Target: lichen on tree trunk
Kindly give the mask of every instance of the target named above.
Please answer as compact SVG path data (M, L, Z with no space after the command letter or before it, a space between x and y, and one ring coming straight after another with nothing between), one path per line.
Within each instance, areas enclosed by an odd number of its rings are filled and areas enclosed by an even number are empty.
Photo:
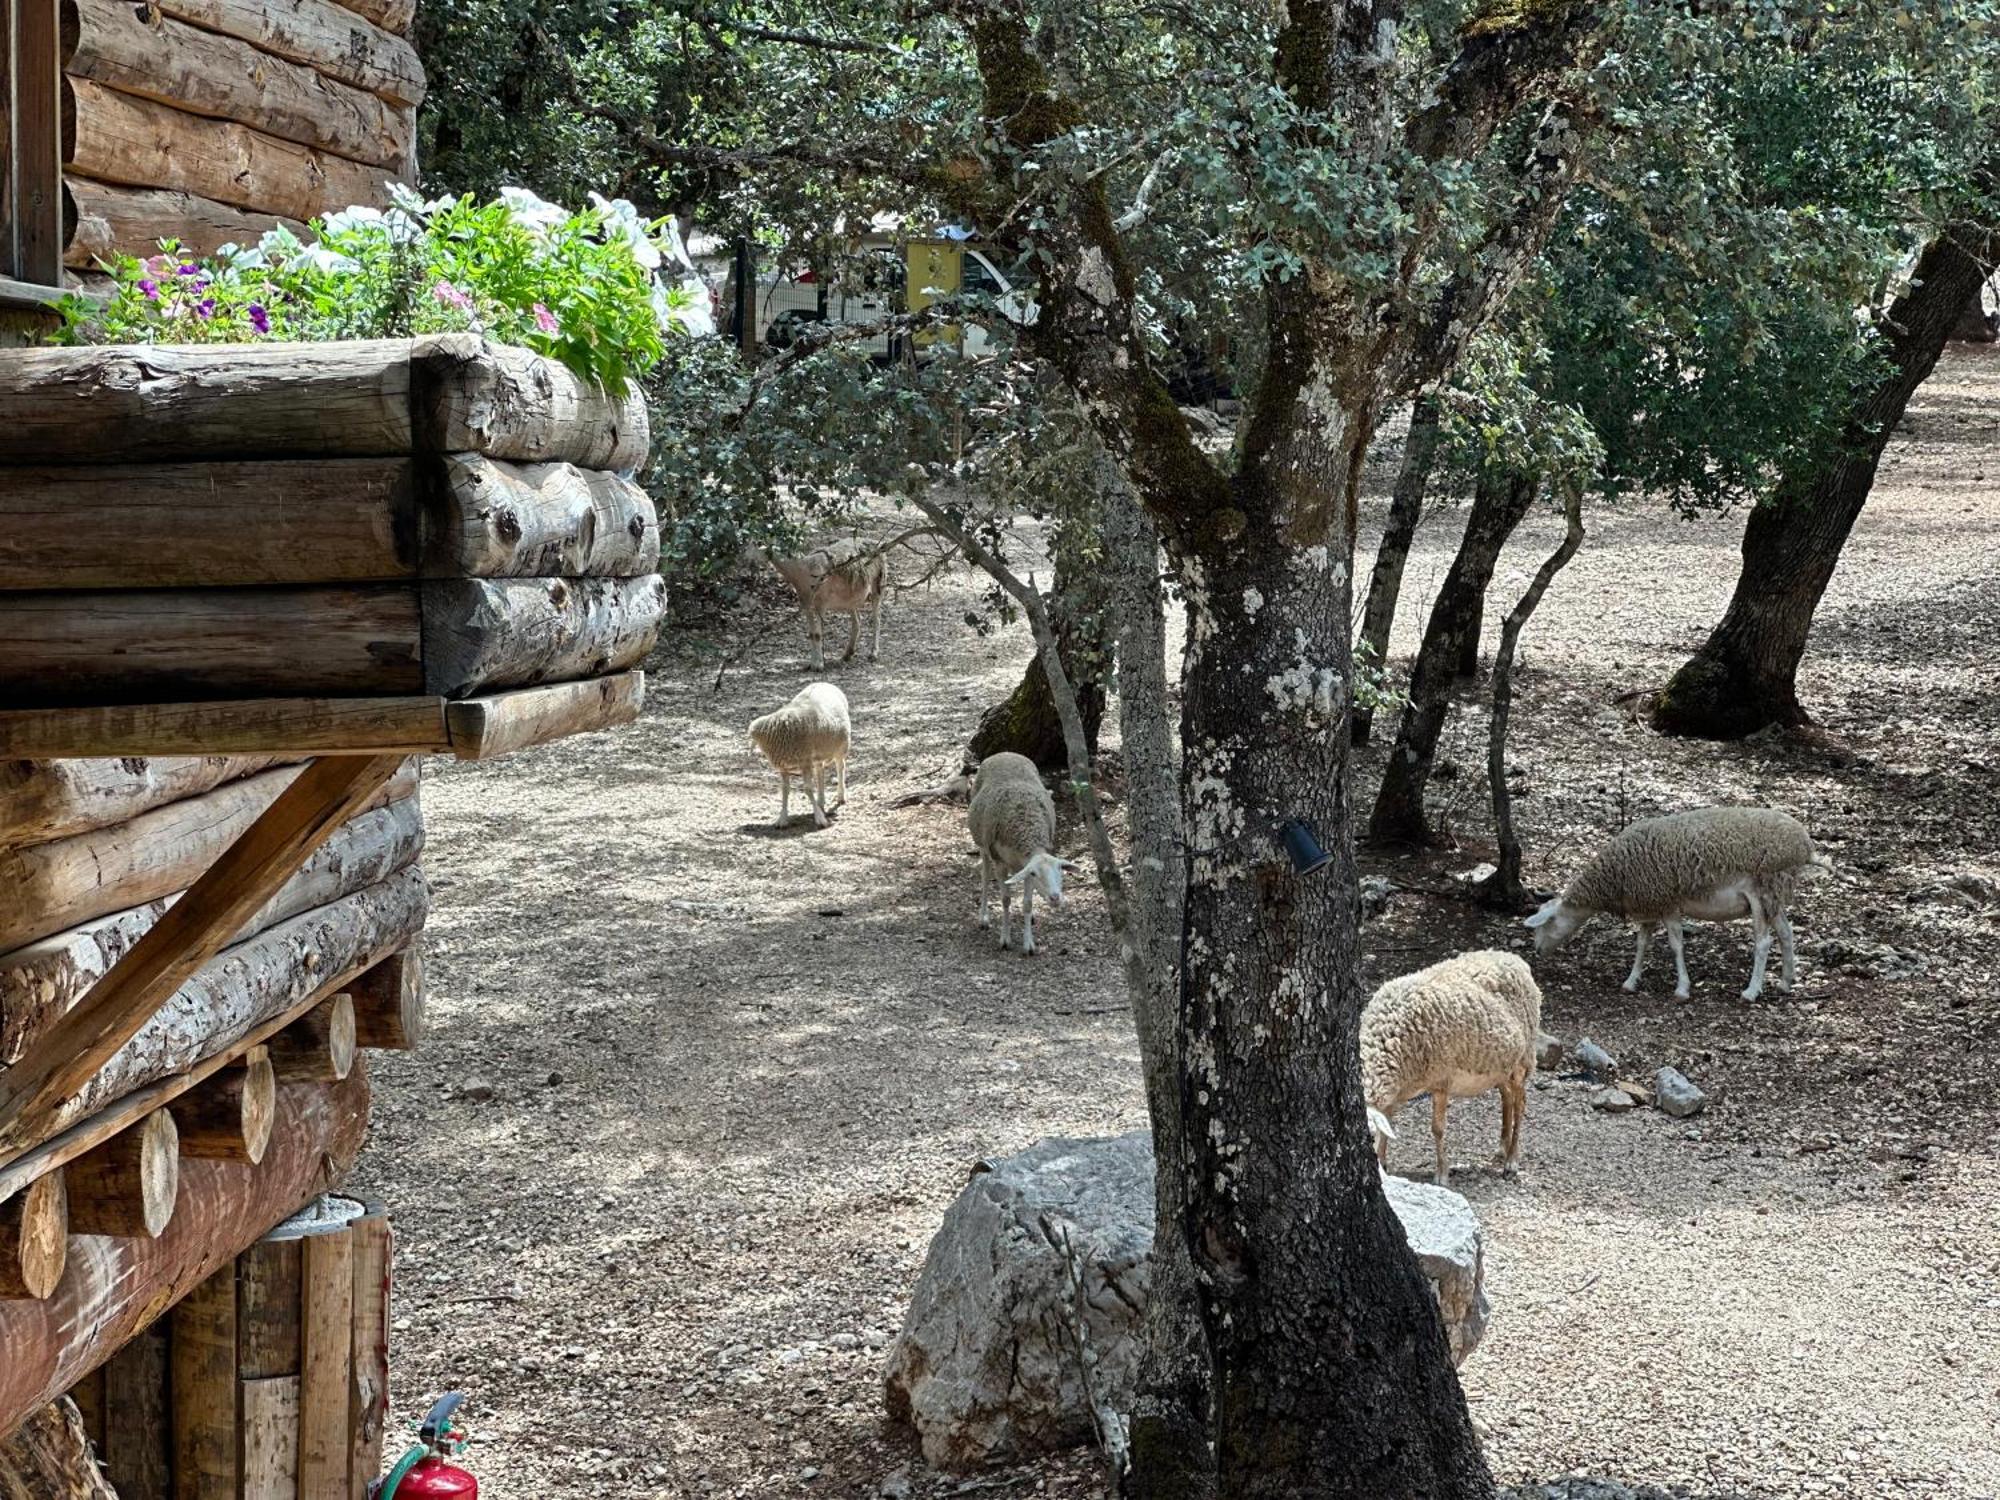
M1743 564L1730 605L1702 648L1680 668L1654 703L1653 723L1666 733L1714 739L1738 739L1769 725L1803 726L1812 722L1797 693L1797 676L1816 611L1837 566L1842 549L1870 494L1882 453L1916 389L1930 373L1969 299L1988 272L2000 238L1966 225L1951 225L1927 246L1912 275L1912 284L1882 319L1889 362L1879 379L1859 391L1843 431L1811 468L1786 475L1752 513L1742 541Z

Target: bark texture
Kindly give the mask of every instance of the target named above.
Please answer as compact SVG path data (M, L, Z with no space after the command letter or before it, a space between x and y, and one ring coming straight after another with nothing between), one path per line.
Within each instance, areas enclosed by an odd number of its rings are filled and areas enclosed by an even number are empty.
M1845 427L1818 466L1785 476L1750 516L1742 544L1743 565L1730 605L1699 652L1680 668L1654 704L1654 723L1666 733L1717 739L1741 738L1771 724L1801 726L1813 722L1797 695L1797 675L1816 611L1873 485L1881 455L1916 389L1930 373L1972 295L1990 271L1996 250L1996 238L1966 225L1951 225L1922 252L1909 290L1892 305L1882 325L1888 364L1878 380L1860 390Z
M1364 664L1379 670L1385 663L1407 560L1420 519L1438 447L1440 423L1438 400L1432 392L1414 402L1403 457L1384 530L1371 573L1360 636ZM1356 706L1351 719L1353 743L1367 743L1372 733L1373 709Z
M1459 674L1468 638L1476 640L1485 594L1507 540L1528 511L1539 485L1533 477L1489 470L1481 473L1459 549L1434 605L1410 681L1409 696L1368 827L1370 838L1386 842L1428 843L1433 836L1423 807L1441 732L1449 712L1453 679Z
M61 1396L27 1417L11 1434L0 1440L0 1500L120 1500L115 1491L98 1470L76 1406L67 1396Z

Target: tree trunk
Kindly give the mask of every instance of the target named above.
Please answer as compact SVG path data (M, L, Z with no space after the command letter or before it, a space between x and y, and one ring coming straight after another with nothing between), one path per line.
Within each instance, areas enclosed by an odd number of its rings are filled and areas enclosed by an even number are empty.
M1063 541L1058 539L1051 613L1061 662L1075 693L1090 755L1094 760L1106 701L1105 686L1109 662L1109 627L1096 572L1066 556ZM1067 764L1063 732L1038 649L1011 695L984 713L967 749L974 763L1008 750L1028 757L1045 773L1064 773Z
M1979 343L1992 343L2000 339L2000 314L1986 312L1984 301L1984 280L1974 287L1950 336L1952 340Z
M1845 428L1821 465L1785 476L1751 514L1742 543L1743 566L1729 608L1700 651L1680 668L1654 705L1654 723L1666 733L1716 739L1738 739L1770 724L1807 725L1812 719L1797 698L1796 677L1816 610L1837 565L1845 542L1868 497L1882 453L1914 392L1931 371L1967 302L1988 272L1994 239L1966 225L1952 225L1924 250L1909 288L1882 320L1888 364L1878 381L1859 390Z
M1436 457L1440 431L1439 406L1435 393L1427 393L1414 402L1401 466L1370 580L1360 637L1364 666L1380 669L1386 665L1388 649L1406 563L1422 513L1423 504ZM1355 706L1351 718L1352 743L1367 744L1372 731L1373 709Z
M1482 904L1514 913L1526 904L1527 893L1521 878L1522 848L1513 823L1511 795L1506 780L1506 747L1512 697L1512 670L1520 633L1556 576L1575 554L1584 540L1580 486L1569 485L1565 495L1566 533L1557 550L1544 561L1525 593L1503 623L1493 670L1491 723L1489 729L1488 773L1494 810L1497 852L1495 872L1478 887Z
M1539 487L1534 477L1488 470L1480 476L1460 547L1435 603L1410 681L1409 696L1368 827L1369 838L1383 842L1428 843L1434 838L1424 812L1424 798L1441 732L1449 711L1452 682L1468 635L1477 628L1485 593L1505 544L1528 510Z

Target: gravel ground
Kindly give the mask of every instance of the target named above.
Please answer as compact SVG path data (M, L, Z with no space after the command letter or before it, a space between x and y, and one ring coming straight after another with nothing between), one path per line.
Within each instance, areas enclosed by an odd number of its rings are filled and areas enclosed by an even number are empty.
M972 923L977 878L958 808L889 804L948 772L980 706L1008 688L1028 649L1023 627L981 637L963 623L982 590L961 574L892 608L882 663L835 668L858 723L851 803L830 830L775 830L776 780L752 761L742 726L805 680L803 627L778 627L712 692L716 661L780 611L773 593L731 639L678 636L655 658L648 711L635 728L438 774L428 786L433 1036L420 1053L377 1060L378 1123L356 1179L398 1218L396 1407L414 1416L440 1387L471 1392L472 1466L493 1495L871 1496L901 1473L919 1495L955 1493L878 1414L881 1359L938 1218L974 1160L1055 1133L1113 1133L1143 1123L1135 1046L1095 892L1040 926L1041 957L1000 954ZM1960 349L1920 395L1822 610L1802 688L1830 738L1721 746L1664 741L1635 722L1617 697L1662 682L1727 601L1740 521L1679 522L1646 505L1597 511L1590 541L1529 629L1514 721L1530 879L1546 887L1630 817L1713 800L1764 800L1799 810L1839 864L1801 902L1802 993L1745 1006L1746 929L1699 928L1689 943L1695 998L1677 1003L1660 954L1644 994L1623 994L1627 938L1598 928L1540 964L1549 1030L1609 1047L1630 1077L1677 1065L1713 1098L1697 1120L1594 1113L1581 1080L1544 1078L1531 1102L1518 1181L1488 1175L1498 1109L1482 1100L1452 1111L1455 1181L1485 1220L1494 1326L1463 1374L1498 1476L1525 1500L1658 1500L1561 1476L1661 1487L1673 1497L2000 1497L2000 1000L2000 514L1986 470L2000 463L2000 356ZM1469 705L1445 748L1465 774L1438 789L1465 846L1415 860L1365 859L1401 887L1366 931L1369 981L1519 933L1453 897L1454 878L1481 858L1484 717ZM1421 532L1397 652L1407 651L1455 541L1459 512L1444 506ZM981 1477L982 1493L1093 1495L1088 1454ZM1560 529L1544 516L1517 538L1496 587L1511 599ZM1419 1172L1430 1143L1407 1131L1394 1164Z

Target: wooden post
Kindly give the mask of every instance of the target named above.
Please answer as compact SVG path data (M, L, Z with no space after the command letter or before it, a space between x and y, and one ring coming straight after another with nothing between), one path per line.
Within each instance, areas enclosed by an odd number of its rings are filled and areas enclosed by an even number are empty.
M302 1359L301 1309L302 1261L300 1240L267 1237L246 1250L238 1260L238 1375L246 1381L298 1374Z
M157 1238L171 1219L178 1194L179 1167L177 1132L170 1111L159 1109L67 1166L70 1229L72 1233Z
M68 1217L64 1170L59 1168L37 1179L20 1193L0 1204L0 1298L24 1297L39 1300L48 1296L59 1281L66 1262Z
M371 1203L362 1217L352 1222L349 1233L354 1245L353 1344L353 1393L349 1422L353 1445L350 1475L351 1493L359 1495L382 1474L384 1440L389 1410L390 1275L393 1256L393 1230L381 1205Z
M237 1368L237 1294L235 1269L232 1262L206 1279L172 1311L171 1322L171 1401L174 1436L174 1500L237 1500L239 1473L239 1422ZM107 1413L107 1422L116 1421L116 1413Z
M172 1444L168 1407L168 1324L158 1321L118 1351L105 1366L103 1440L99 1450L107 1476L122 1500L172 1500L170 1468Z
M349 1472L353 1443L350 1427L352 1376L354 1262L351 1238L344 1228L336 1233L313 1236L303 1241L302 1307L303 1361L299 1385L298 1468L300 1500L349 1500Z
M299 1422L301 1411L301 1381L297 1375L242 1381L240 1389L243 1461L242 1480L244 1500L290 1500L299 1493Z
M357 1044L367 1049L410 1050L419 1045L426 1027L422 956L414 946L390 956L354 981L349 992L353 1000Z
M0 1076L0 1127L28 1124L49 1115L136 1034L167 998L229 942L244 921L266 903L315 849L399 769L401 756L327 757L312 763L86 995Z
M270 1060L280 1082L329 1082L344 1079L351 1070L357 1049L355 1008L351 993L343 991L333 995L269 1040Z
M276 1110L276 1075L266 1048L258 1047L243 1066L226 1069L173 1101L169 1107L177 1128L181 1155L209 1159L260 1162L269 1143Z

